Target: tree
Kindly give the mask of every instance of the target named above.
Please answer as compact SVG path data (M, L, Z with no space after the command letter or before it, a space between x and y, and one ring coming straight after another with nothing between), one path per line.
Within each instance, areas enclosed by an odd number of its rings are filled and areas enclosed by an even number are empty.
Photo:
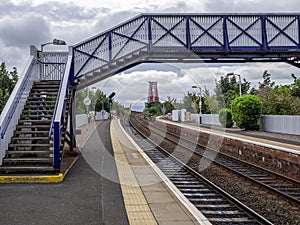
M108 99L104 93L100 90L99 89L94 93L91 89L87 88L79 90L76 93L76 113L79 114L85 114L87 109L90 111L101 111L102 109L102 104L103 102L104 109L108 112L109 112ZM87 107L84 105L83 101L88 95L91 100L91 104Z
M158 102L152 102L147 104L147 108L144 110L144 114L146 115L150 115L149 114L155 117L158 116L163 115L162 109L164 105L166 109L166 110L165 114L170 113L171 113L174 108L175 108L171 101L165 101L164 103Z
M298 78L293 74L291 74L291 75L294 80L294 81L291 85L291 95L300 98L300 78Z
M202 101L202 113L206 114L215 113L215 114L218 113L219 109L219 106L217 98L215 94L214 95L210 95L210 93L208 89L204 85L204 91Z
M196 113L199 108L199 98L195 93L195 92L192 93L188 92L187 95L184 95L183 102L183 108L184 108L189 112Z
M267 72L269 71L264 71L264 72L262 76L263 80L262 84L261 82L258 82L259 86L257 90L254 89L254 90L250 92L258 96L260 99L263 105L262 112L264 114L269 114L267 108L268 108L269 98L270 93L273 89L275 84L275 82L271 81L271 74Z
M262 83L258 82L259 86L259 88L258 86L259 90L266 89L272 89L274 87L275 83L274 81L271 81L271 74L266 70L265 72L264 70L263 77L263 81Z
M300 107L299 109L300 102L300 98L296 96L293 96L292 93L291 85L284 85L280 86L275 86L275 88L270 91L268 97L268 102L265 103L264 108L264 112L265 114L276 115L300 115Z
M76 91L76 114L86 114L86 107L83 102L84 98L87 97L87 88L83 89Z
M116 114L118 117L122 117L127 114L127 112L122 104L117 101L113 101L112 108L112 110L116 112Z
M257 96L253 95L245 95L241 97L237 97L232 103L232 107L231 108L233 116L233 120L235 121L237 126L241 128L245 128L247 130L255 130L259 129L258 120L260 119L262 108L262 104L260 100Z
M232 115L231 109L225 108L224 108L219 111L219 120L222 126L228 128L232 127L234 123L233 124Z
M6 103L16 84L18 80L18 75L16 67L14 67L12 71L8 71L4 62L2 62L0 66L0 107L0 111L1 113Z
M225 75L227 76L221 76L220 80L219 81L215 80L216 86L215 91L217 100L219 104L219 108L230 108L232 102L235 98L239 96L239 84L235 76L231 76ZM242 91L242 95L248 93L250 86L251 83L243 79L241 86Z

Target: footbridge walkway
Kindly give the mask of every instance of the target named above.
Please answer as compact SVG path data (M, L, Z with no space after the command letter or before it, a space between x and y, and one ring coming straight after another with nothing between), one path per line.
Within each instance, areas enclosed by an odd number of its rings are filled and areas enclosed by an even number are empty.
M114 75L138 64L150 62L212 63L275 62L285 62L299 68L300 50L300 14L281 14L274 14L142 14L95 36L69 47L69 52L42 52L35 47L31 45L31 54L24 70L0 117L0 166L1 173L56 172L60 170L60 163L65 140L72 148L75 144L74 132L75 122L74 118L75 113L74 96L76 91ZM67 132L68 122L70 127Z

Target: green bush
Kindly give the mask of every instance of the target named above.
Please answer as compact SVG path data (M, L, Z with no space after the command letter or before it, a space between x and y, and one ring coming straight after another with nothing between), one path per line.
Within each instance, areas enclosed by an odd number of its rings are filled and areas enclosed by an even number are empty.
M232 118L232 114L231 109L225 108L224 108L219 111L219 120L222 126L227 128L231 128L233 125L234 124Z
M260 100L257 96L253 95L246 95L241 97L237 97L232 103L231 107L233 118L233 119L236 123L237 126L241 128L245 128L247 130L258 130L259 128L258 121L260 118L262 110L262 104Z

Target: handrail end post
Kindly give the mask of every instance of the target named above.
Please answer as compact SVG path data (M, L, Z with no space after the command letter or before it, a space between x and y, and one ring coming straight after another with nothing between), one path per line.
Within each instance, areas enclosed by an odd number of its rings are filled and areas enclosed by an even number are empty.
M55 121L54 124L54 153L53 166L56 171L60 171L60 126L59 122Z

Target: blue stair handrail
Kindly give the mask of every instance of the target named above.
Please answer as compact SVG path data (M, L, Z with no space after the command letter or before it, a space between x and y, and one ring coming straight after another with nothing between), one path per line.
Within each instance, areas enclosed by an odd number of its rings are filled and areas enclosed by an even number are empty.
M37 79L35 76L38 74L34 72L37 67L38 69L37 59L33 56L31 56L19 78L19 79L10 96L1 114L0 119L0 132L1 136L0 143L0 165L2 165L2 160L5 155L6 150L8 149L8 145L10 141L17 124L25 104L32 86L33 85L33 81Z
M67 61L65 70L60 86L53 116L51 127L50 126L49 138L51 138L52 134L52 127L53 129L53 134L54 152L54 156L53 163L54 169L59 170L60 170L60 144L62 136L62 134L64 126L64 121L66 112L66 108L68 99L68 95L71 82L70 77L71 68L73 59L73 55L69 55Z

